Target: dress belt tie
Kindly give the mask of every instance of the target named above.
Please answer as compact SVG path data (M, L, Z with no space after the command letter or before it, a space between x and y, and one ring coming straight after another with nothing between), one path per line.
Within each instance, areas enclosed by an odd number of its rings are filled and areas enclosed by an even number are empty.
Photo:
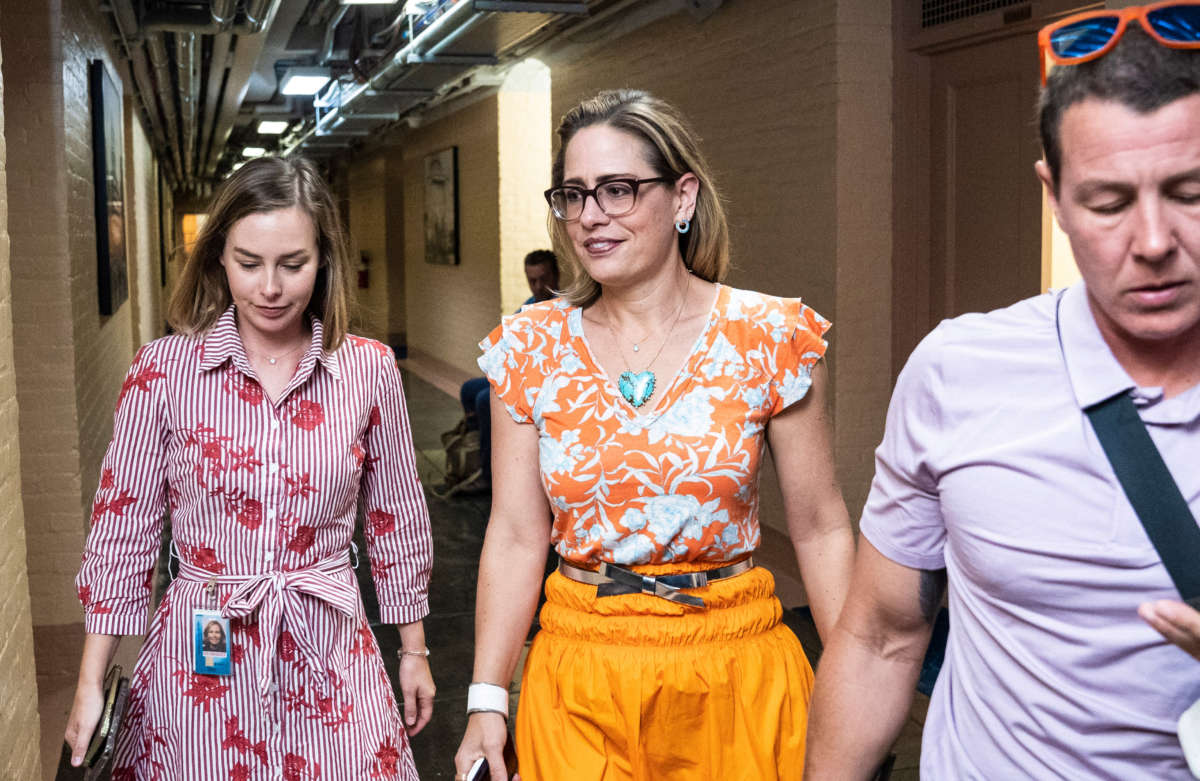
M276 657L275 650L283 619L287 617L298 649L305 659L320 690L327 695L328 671L312 640L313 633L307 630L300 594L305 594L319 599L357 623L362 619L361 604L356 584L343 582L334 576L350 569L347 551L341 551L303 569L291 570L275 570L249 575L222 574L210 572L181 559L178 577L186 581L237 585L221 610L221 615L231 619L244 619L258 610L259 638L264 647L259 659L257 682L260 695L265 699L271 695L272 664ZM334 652L334 670L344 670L348 663L348 649L340 643Z
M754 565L751 556L743 560L715 569L685 573L649 576L606 562L601 562L599 569L594 571L579 567L560 559L558 571L567 578L583 583L597 586L597 597L628 594L644 593L671 601L696 607L706 607L701 598L681 593L682 588L702 588L714 581L736 576L750 570Z

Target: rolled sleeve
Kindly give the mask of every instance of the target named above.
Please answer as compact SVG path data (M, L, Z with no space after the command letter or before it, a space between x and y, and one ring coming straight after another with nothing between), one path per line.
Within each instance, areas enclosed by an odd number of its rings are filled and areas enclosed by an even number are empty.
M153 578L166 510L166 447L168 432L163 393L166 375L152 343L139 351L123 383L114 416L114 433L101 466L101 476L92 507L89 531L80 569L74 583L85 612L85 628L88 633L118 635L145 633Z
M381 620L388 623L410 623L428 615L428 586L432 563L432 541L429 515L423 491L417 474L412 436L399 372L389 350L376 387L375 408L363 440L369 466L364 473L361 492L365 522L364 532L380 607Z

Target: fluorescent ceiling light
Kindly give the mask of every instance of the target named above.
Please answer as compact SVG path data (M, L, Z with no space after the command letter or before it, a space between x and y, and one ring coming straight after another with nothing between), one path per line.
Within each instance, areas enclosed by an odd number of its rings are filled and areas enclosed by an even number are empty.
M242 156L248 158L255 158L260 157L266 154L266 149L262 147L251 147L249 146L242 149Z
M288 121L274 120L263 120L258 123L257 131L259 134L272 135L278 135L283 133L289 125Z
M330 72L328 68L314 67L294 67L286 69L281 83L280 90L284 95L315 95L330 79Z

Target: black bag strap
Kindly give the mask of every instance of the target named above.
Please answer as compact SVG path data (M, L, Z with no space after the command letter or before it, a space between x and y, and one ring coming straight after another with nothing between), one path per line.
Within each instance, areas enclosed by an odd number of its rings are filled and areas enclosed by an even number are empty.
M1200 609L1200 529L1186 501L1162 459L1137 411L1129 392L1124 392L1084 409L1123 489L1184 601Z

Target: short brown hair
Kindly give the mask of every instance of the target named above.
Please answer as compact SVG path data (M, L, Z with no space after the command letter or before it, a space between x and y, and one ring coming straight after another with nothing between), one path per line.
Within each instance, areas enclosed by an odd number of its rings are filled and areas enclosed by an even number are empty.
M649 162L657 175L675 180L688 173L695 174L700 184L690 230L678 237L680 252L687 267L698 276L713 283L722 281L728 270L730 259L728 227L722 203L709 166L700 152L697 136L680 113L670 104L644 91L624 89L603 91L577 105L564 115L557 130L559 145L552 166L552 187L563 184L565 149L575 134L586 127L603 124L629 133L645 141L650 153ZM550 214L548 226L556 253L572 267L573 281L561 294L570 304L586 307L600 296L600 286L585 271L575 254L564 223Z
M199 333L211 327L232 302L221 259L228 234L235 223L249 215L298 207L310 217L316 232L319 266L312 296L306 312L321 321L324 329L323 348L327 351L338 349L348 330L350 318L350 267L346 234L330 190L312 162L302 158L261 157L249 161L225 181L210 204L207 219L200 230L171 296L167 312L168 322L182 333Z
M1117 102L1140 114L1149 114L1175 101L1200 92L1200 51L1175 49L1161 45L1132 23L1111 51L1096 59L1078 64L1053 68L1039 97L1039 127L1044 154L1056 195L1060 181L1063 152L1061 144L1061 122L1068 108L1089 98Z

